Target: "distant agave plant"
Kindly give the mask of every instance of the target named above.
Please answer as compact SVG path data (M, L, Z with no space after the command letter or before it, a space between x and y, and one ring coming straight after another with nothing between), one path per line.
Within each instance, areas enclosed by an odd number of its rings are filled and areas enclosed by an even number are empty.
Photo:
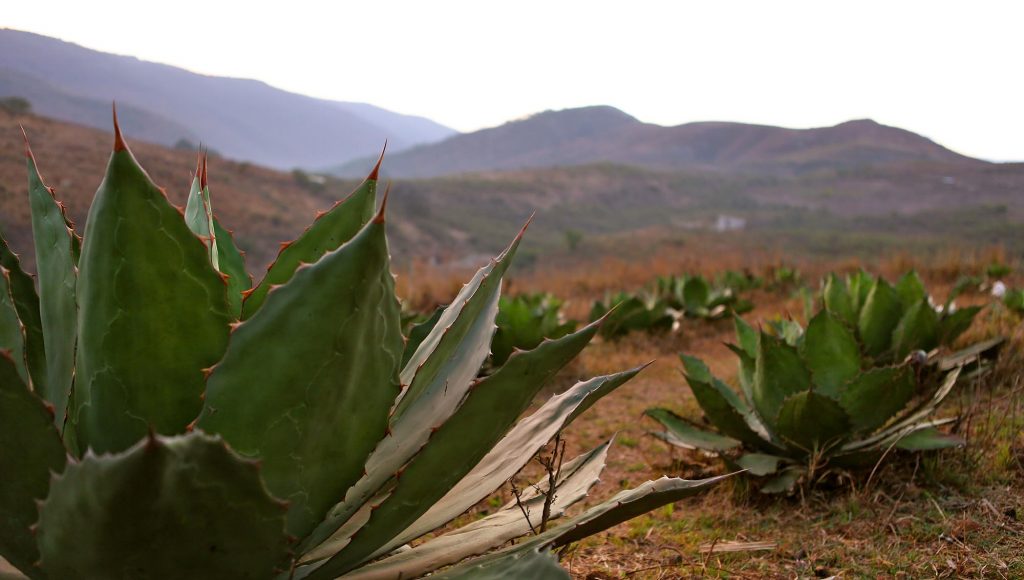
M0 247L0 555L32 579L243 579L414 578L450 566L438 578L504 577L567 578L550 551L658 506L697 493L718 480L663 479L643 484L510 546L532 528L516 504L408 549L407 544L458 517L517 473L541 447L599 399L633 377L640 368L581 382L519 419L543 385L598 333L600 322L513 356L484 380L476 377L490 347L502 279L520 239L475 275L402 363L405 348L385 232L385 200L375 212L377 168L355 192L318 217L294 242L285 245L260 282L251 287L241 254L214 214L204 166L198 172L183 216L151 181L122 140L115 118L115 148L89 213L83 245L26 148L39 292L4 241ZM585 496L603 468L609 442L563 465L552 487L545 478L519 499L536 517L546 503L554 518Z
M804 330L794 323L775 326L780 335L757 332L738 317L735 322L739 345L729 345L738 356L742 397L713 375L699 358L682 355L686 380L709 421L718 432L705 431L665 408L650 408L645 413L666 428L656 435L670 444L687 449L698 449L722 456L730 466L746 468L751 475L770 477L760 486L763 492L780 492L827 467L857 467L875 463L887 449L924 450L960 445L961 439L941 433L935 428L953 420L930 417L954 386L961 368L957 366L944 376L941 384L922 396L922 360L882 366L863 353L855 332L830 311L820 311Z
M824 308L853 331L865 354L876 364L897 363L914 351L930 352L940 346L949 346L968 329L981 306L954 308L955 293L940 307L933 306L930 297L917 273L911 271L902 276L894 287L882 277L876 278L865 272L859 271L842 279L832 273L827 279L823 291Z
M739 297L739 289L724 285L711 285L702 275L686 275L661 277L656 282L656 294L671 308L687 317L712 320L723 318L731 314L742 314L754 308L750 302Z
M635 331L664 332L671 330L676 322L676 318L664 300L656 297L639 294L635 295L623 292L608 296L604 301L595 301L590 312L590 321L606 319L600 333L604 338L618 338Z
M561 312L562 301L550 294L545 293L523 294L500 298L496 323L497 327L492 344L491 366L498 367L506 363L515 350L530 350L537 347L546 339L557 339L574 331L577 326L576 320L566 320Z

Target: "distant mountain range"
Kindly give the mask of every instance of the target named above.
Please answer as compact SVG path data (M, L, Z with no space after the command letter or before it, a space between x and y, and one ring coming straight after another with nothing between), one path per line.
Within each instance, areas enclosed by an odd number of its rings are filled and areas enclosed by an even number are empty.
M660 170L706 170L731 173L783 175L800 175L822 170L846 170L895 162L932 161L959 163L982 163L947 149L915 133L867 120L850 121L832 127L801 129L723 122L700 122L668 127L642 122L613 107L598 106L540 113L525 119L423 145L389 156L388 174L395 177L428 177L461 173L579 165L606 162ZM332 174L355 177L367 164L366 158L331 169Z
M171 146L182 141L204 144L226 156L281 169L324 167L379 153L386 139L393 153L414 145L432 142L453 135L456 131L425 118L399 114L367 104L322 100L277 89L260 81L200 75L175 67L96 51L52 38L10 29L0 29L0 97L17 96L28 99L38 114L108 130L110 103L116 99L123 128L138 139Z

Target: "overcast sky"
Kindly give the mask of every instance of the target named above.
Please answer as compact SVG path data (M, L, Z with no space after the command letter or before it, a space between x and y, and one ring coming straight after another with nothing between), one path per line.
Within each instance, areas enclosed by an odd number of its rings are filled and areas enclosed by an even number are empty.
M863 117L919 132L961 153L993 160L1024 160L1024 2L860 1L856 2L722 1L520 1L502 3L482 1L254 1L176 0L168 2L9 0L0 11L0 25L61 38L91 48L179 66L205 74L255 78L287 90L330 99L367 102L399 112L422 115L466 132L544 110L596 104L614 105L644 121L667 125L706 120L740 121L796 127L822 126Z

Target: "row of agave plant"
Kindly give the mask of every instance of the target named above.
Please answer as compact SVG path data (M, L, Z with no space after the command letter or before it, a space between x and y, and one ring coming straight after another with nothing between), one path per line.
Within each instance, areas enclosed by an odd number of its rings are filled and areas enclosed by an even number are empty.
M735 313L745 313L753 308L752 303L740 297L740 289L753 288L736 279L723 277L713 283L700 275L662 276L656 279L652 289L635 294L619 292L593 304L589 319L593 321L607 316L608 320L602 329L602 337L617 338L635 331L660 331L679 330L684 319L717 320Z
M684 377L714 432L663 407L649 408L645 413L665 429L654 434L674 446L701 451L721 457L728 466L743 469L760 480L760 490L768 493L789 491L800 481L814 480L834 468L849 469L875 466L889 450L929 450L962 445L963 440L936 429L954 420L932 416L966 371L980 373L999 347L1001 338L976 343L951 355L945 350L968 329L981 307L955 308L951 300L935 307L918 275L911 271L894 284L860 271L843 279L831 274L822 290L822 307L804 327L792 320L775 321L759 331L735 316L737 343L728 345L738 358L739 394L711 372L701 359L682 354Z
M666 477L626 490L571 517L563 515L598 481L611 441L564 463L553 478L544 478L504 509L411 546L411 542L450 523L513 477L543 447L592 405L639 373L641 368L581 381L521 418L541 388L596 336L604 319L535 343L531 350L513 351L493 373L479 377L492 343L504 276L521 238L479 271L417 337L404 338L385 231L386 192L376 209L378 165L352 194L321 215L295 241L284 245L260 282L252 285L241 253L213 210L205 160L195 174L184 211L173 206L136 161L116 127L115 142L105 176L94 197L82 239L41 176L25 141L39 288L4 241L0 251L0 555L30 578L131 579L411 578L427 574L440 578L568 578L551 551L647 511L702 491L721 479L687 480ZM536 534L524 511L560 518Z

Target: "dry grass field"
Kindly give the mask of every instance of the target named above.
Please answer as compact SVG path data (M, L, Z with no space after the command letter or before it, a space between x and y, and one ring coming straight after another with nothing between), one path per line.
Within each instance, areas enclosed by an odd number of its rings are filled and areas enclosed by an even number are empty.
M891 454L869 473L830 473L789 497L762 495L737 476L703 496L656 510L570 548L561 555L574 577L583 579L732 577L739 578L1018 578L1024 575L1024 349L1024 333L1018 316L995 304L981 313L963 342L1002 334L1010 339L994 372L948 398L940 414L960 417L952 429L968 441L963 449L920 455ZM566 431L567 458L616 436L602 482L590 492L594 501L662 475L697 478L726 472L719 460L694 452L675 451L648 433L658 426L641 414L647 407L663 405L699 422L702 414L680 373L679 352L699 355L719 375L735 380L735 358L722 343L735 339L730 321L687 321L677 334L632 334L621 340L593 343L561 379L559 389L575 380L656 361L636 378L601 401ZM751 256L729 251L691 252L637 262L611 260L574 267L540 268L511 279L506 291L549 291L568 299L569 314L584 318L592 300L611 290L637 289L657 275L745 267L757 272L778 262L778 255ZM997 248L978 252L949 251L923 263L901 254L867 264L857 260L796 264L813 290L824 272L865 266L892 278L912 266L921 273L938 300L960 275L976 273L993 260L1006 261L1005 253ZM452 295L463 275L449 270L434 271L422 265L406 273L417 281L411 299L424 305ZM787 315L801 320L804 302L792 289L782 292L756 291L749 296L757 308L745 317L753 323ZM512 498L507 488L466 518L476 517ZM977 293L960 298L960 303L988 303L990 297ZM521 485L536 473L521 474Z

